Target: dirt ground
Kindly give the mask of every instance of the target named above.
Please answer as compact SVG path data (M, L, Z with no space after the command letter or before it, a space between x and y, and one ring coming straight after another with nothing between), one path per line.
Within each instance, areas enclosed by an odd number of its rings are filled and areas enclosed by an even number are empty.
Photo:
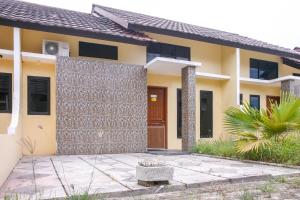
M132 197L122 198L114 198L114 200L124 199L125 200L176 200L192 200L196 199L209 200L237 200L247 200L276 199L280 200L287 199L300 199L300 177L279 177L271 179L264 181L259 181L239 183L229 184L231 183L223 184L211 185L200 188L187 189L183 191L179 191L166 193L155 194Z

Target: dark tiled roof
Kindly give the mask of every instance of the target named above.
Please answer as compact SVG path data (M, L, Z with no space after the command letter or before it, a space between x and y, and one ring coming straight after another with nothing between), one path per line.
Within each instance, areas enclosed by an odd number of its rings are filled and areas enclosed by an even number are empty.
M283 59L283 63L290 66L300 69L300 59L291 58L287 57L285 57L281 58ZM298 52L300 52L300 48L299 47L295 47L294 50Z
M97 5L93 5L93 10L92 12L104 15L105 16L124 26L129 29L146 31L159 33L169 35L191 39L203 41L235 47L240 48L274 54L276 55L292 57L300 59L300 53L290 49L281 47L257 40L246 37L236 34L217 30L198 26L165 19L142 14L121 10Z
M0 0L0 24L14 26L25 28L49 31L54 32L60 32L69 33L72 35L77 35L98 38L109 39L119 41L125 40L129 43L145 43L152 40L144 34L131 30L127 30L118 24L105 17L101 16L97 17L87 13L73 11L69 10L46 6L14 0Z

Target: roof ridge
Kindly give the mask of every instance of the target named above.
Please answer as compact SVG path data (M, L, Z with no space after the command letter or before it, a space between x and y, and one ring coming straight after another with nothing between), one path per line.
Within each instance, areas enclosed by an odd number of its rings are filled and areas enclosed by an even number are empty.
M117 8L114 8L97 4L93 4L93 8L92 13L96 7L115 16L133 26L128 26L134 29L137 26L145 26L154 27L160 29L166 29L177 32L182 32L188 34L210 38L222 41L228 41L234 43L241 43L241 46L245 45L272 50L277 48L278 51L285 51L295 55L300 58L300 53L297 51L290 48L264 41L259 39L255 39L249 36L239 35L241 34L220 30L214 28L204 27L199 25L191 24L184 22L177 21L160 17L149 15L132 11L125 10ZM154 24L152 19L167 20L166 22L162 23L167 26L168 26L170 22L181 25L190 27L190 29L199 29L195 31L185 32L185 30L178 30L178 26L173 29L170 29L162 27L157 27L155 23ZM152 24L147 24L150 20ZM146 25L143 24L143 19L144 21ZM206 34L200 34L202 33L208 33ZM114 22L118 23L117 21ZM249 41L242 41L247 40Z
M92 7L96 6L98 7L117 10L124 12L132 13L133 14L137 14L150 17L157 18L170 21L183 24L187 25L194 26L201 28L207 29L209 30L221 32L235 35L239 35L239 34L227 31L225 31L209 27L200 26L200 25L191 24L186 22L178 21L162 17L159 17L147 14L140 13L132 11L130 11L122 9L110 7L97 4L92 4Z

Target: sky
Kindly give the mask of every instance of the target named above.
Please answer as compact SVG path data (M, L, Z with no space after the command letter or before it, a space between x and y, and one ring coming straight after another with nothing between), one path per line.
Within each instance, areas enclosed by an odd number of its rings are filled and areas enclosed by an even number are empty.
M234 33L260 40L284 47L293 48L300 45L300 0L27 0L25 1L46 5L90 13L93 4L97 4L141 13L192 24Z

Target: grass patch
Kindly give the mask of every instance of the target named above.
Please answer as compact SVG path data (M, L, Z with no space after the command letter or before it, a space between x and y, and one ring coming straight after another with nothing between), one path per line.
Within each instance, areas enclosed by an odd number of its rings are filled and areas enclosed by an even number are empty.
M195 152L204 154L220 156L249 160L269 162L285 164L294 165L300 165L300 136L290 136L281 142L272 141L272 144L270 148L261 148L257 151L252 151L245 153L239 153L235 147L235 145L233 141L218 140L209 142L205 141L200 141L195 148L194 147Z
M254 199L254 195L248 191L246 190L245 189L242 195L241 194L240 200L253 200Z
M220 156L231 157L238 157L235 149L233 141L229 141L217 140L216 141L208 142L200 141L198 144L194 149L195 152L205 154Z
M261 186L260 190L265 193L270 193L274 192L274 188L272 183L270 182L269 182L265 183L265 184Z

